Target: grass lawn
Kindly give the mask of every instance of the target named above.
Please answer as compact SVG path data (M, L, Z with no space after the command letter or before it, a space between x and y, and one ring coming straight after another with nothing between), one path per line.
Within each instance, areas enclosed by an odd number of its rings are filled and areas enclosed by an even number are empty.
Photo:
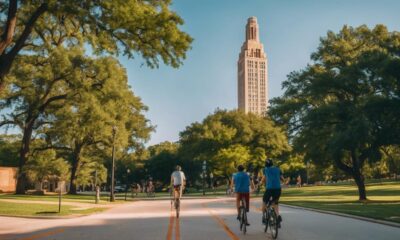
M66 205L62 205L60 214L58 211L58 205L42 204L30 204L18 203L4 202L0 202L0 215L17 216L56 216L79 215L85 215L103 211L107 208L97 208L79 209L78 207Z
M0 199L11 199L20 200L45 201L58 202L58 196L57 194L51 195L46 195L42 196L36 195L26 195L6 194L0 194ZM64 194L62 197L63 201L79 202L86 203L95 203L95 196L91 195L78 195ZM110 200L108 196L102 196L101 199L102 203L105 203Z
M367 196L369 200L365 202L358 201L358 194L357 187L352 185L322 186L317 186L297 188L288 188L283 190L281 202L286 204L331 211L383 220L396 222L400 223L400 182L384 182L382 183L368 183L366 187L367 189Z

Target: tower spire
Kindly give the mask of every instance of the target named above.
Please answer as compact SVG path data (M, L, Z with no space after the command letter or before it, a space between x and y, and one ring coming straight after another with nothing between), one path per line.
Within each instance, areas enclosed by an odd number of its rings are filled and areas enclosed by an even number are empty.
M259 29L257 21L257 18L253 16L253 17L248 18L247 24L246 27L246 41L253 40L259 42Z

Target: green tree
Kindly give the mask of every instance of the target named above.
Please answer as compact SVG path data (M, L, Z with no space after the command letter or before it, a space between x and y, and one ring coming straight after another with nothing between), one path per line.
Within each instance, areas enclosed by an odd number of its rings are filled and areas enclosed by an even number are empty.
M18 157L19 148L21 139L21 135L10 135L2 134L4 135L0 135L0 166L17 167L18 165L19 158Z
M248 148L239 144L229 146L228 148L221 148L211 160L213 171L216 176L222 176L228 180L231 178L233 173L237 171L237 166L241 164L243 165L247 165L251 158L250 152Z
M101 185L101 184L106 182L107 180L107 170L106 168L101 162L97 161L93 161L93 159L89 158L87 159L83 158L82 160L81 158L81 163L80 170L76 177L76 180L73 182L78 186L92 186L92 191L96 185Z
M100 1L82 0L59 1L55 0L35 1L8 0L0 2L0 91L4 86L5 77L9 72L18 54L28 54L31 49L43 44L43 40L49 40L58 45L65 43L74 45L88 43L95 53L123 54L132 57L137 54L141 56L150 67L158 66L160 59L166 64L178 67L190 46L192 40L190 36L180 30L178 26L183 24L183 20L174 12L169 9L171 0L104 0Z
M275 125L270 119L253 114L246 114L240 111L233 111L217 110L215 113L208 116L200 123L193 123L180 133L180 144L179 155L186 171L193 180L197 179L202 169L202 162L205 161L216 177L226 177L238 163L244 163L246 167L252 171L257 172L264 165L265 156L274 157L278 157L290 149L286 136L281 128ZM226 165L230 168L226 171L223 169Z
M67 180L69 172L69 165L64 159L57 157L56 150L48 150L44 151L36 152L32 154L27 163L24 167L23 170L29 179L33 182L38 182L42 186L43 181L48 180L52 180L52 179L57 181L62 180Z
M400 173L400 145L388 145L390 146L386 146L382 147L383 156L383 160L386 164L389 172L392 176L393 173L395 179L397 179L397 177Z
M8 83L8 87L2 93L2 98L0 102L0 110L3 110L0 126L8 126L12 125L17 127L21 130L22 134L21 146L19 152L19 168L22 169L28 159L31 148L32 135L51 123L52 115L56 109L61 108L67 99L78 95L86 91L90 91L101 87L101 79L95 78L97 69L93 67L90 59L84 57L81 48L66 48L62 46L49 46L39 50L34 54L20 57L16 59L17 65L20 67L13 68L7 79ZM17 187L17 193L24 194L27 178L23 172L18 176Z
M170 176L175 167L179 162L179 157L177 153L179 146L179 144L171 142L166 141L161 143L148 147L149 155L149 159L145 163L145 169L147 170L147 174L151 176L155 181L160 182L164 184L169 184L170 180Z
M291 73L283 84L285 91L283 97L273 99L270 114L279 122L287 125L292 141L297 152L305 154L305 159L310 159L315 164L327 166L332 163L355 179L358 188L360 201L367 199L362 168L367 161L371 163L380 160L380 147L398 142L399 123L395 119L399 116L399 72L393 70L393 66L399 66L400 34L396 32L389 32L383 25L378 25L373 29L363 26L356 28L344 26L340 32L336 34L330 31L321 41L317 51L310 56L313 62L303 70Z
M110 57L104 58L94 59L91 64L95 72L92 72L92 79L98 87L90 91L81 91L65 101L63 107L54 112L52 125L45 132L52 143L50 147L66 150L71 153L71 162L70 193L76 195L76 185L75 181L80 171L81 164L89 162L88 157L93 156L92 152L101 149L108 151L114 143L118 154L131 148L133 149L148 139L150 131L152 130L142 112L147 109L129 88L125 69L114 59ZM113 127L117 128L115 136L113 134ZM86 156L86 161L80 160ZM95 84L88 83L90 87Z

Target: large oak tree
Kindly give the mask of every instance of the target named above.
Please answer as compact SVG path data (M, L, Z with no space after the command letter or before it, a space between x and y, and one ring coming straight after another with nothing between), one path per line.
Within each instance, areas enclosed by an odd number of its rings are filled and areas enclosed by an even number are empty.
M329 31L326 37L321 38L320 44L316 52L311 55L312 63L302 70L291 73L283 84L285 92L283 96L273 99L270 113L277 121L287 125L295 150L300 153L304 153L307 160L311 160L316 164L327 166L332 163L345 172L353 177L358 187L360 201L367 199L362 168L367 161L372 162L380 160L380 148L387 145L396 144L400 141L399 135L400 99L400 32L389 32L385 26L377 25L373 30L365 26L355 28L344 26L339 33Z
M197 122L193 123L180 133L180 143L179 156L189 176L194 180L198 178L202 168L202 162L206 161L210 171L217 177L224 178L230 178L238 164L244 164L249 170L255 172L264 166L266 156L274 158L280 156L290 148L284 131L271 120L269 118L249 113L247 114L241 111L232 111L218 110L214 113L209 115L201 122Z
M133 58L136 53L143 58L150 67L158 66L160 60L166 64L174 67L178 67L190 46L192 40L190 36L180 30L179 26L183 24L183 20L174 12L169 9L171 0L70 0L66 1L50 0L32 0L28 1L16 0L0 1L0 92L5 86L5 77L9 72L17 56L21 54L27 54L32 48L43 44L43 38L51 39L58 45L63 42L75 45L86 43L90 45L94 53L100 53L123 54Z

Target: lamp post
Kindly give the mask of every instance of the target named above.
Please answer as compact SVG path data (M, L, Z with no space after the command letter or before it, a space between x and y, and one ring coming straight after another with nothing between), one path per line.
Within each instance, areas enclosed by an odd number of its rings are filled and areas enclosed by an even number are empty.
M94 172L94 187L92 189L94 192L97 185L97 168Z
M213 180L213 174L211 171L210 175L211 187L213 191L214 194L215 192Z
M115 137L117 129L118 128L114 125L112 128L112 138L113 136L112 145L112 164L111 181L111 186L110 201L113 202L115 201L114 183L115 161Z
M203 174L202 172L203 180L203 195L205 195L205 182L206 178L205 180L206 176L206 161L203 161L202 170L203 168Z
M60 178L58 178L58 191L59 195L58 193L59 200L59 204L58 213L62 212L61 211L61 207L62 191L62 186Z
M128 167L127 171L126 184L125 200L126 202L127 198L127 194L129 183L129 178L130 170Z
M307 165L307 181L306 179L307 186L309 183L309 172L310 162L308 159L307 163L306 167Z

